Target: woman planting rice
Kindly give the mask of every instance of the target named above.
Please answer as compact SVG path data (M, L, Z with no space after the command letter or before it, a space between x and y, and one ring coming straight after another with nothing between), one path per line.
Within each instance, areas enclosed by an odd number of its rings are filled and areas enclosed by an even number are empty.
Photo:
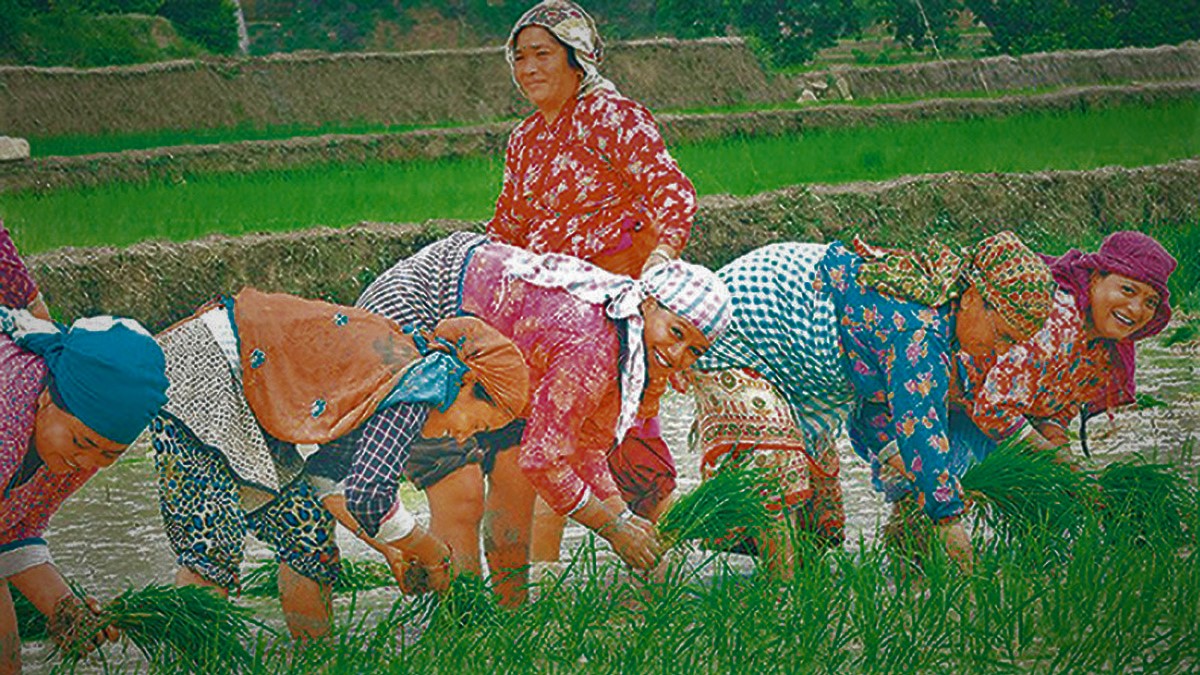
M642 569L655 565L659 552L652 525L628 512L607 466L605 455L634 421L648 381L664 378L691 365L723 330L729 319L729 292L710 270L675 260L653 268L641 281L612 275L574 258L554 254L539 256L468 233L459 233L428 247L383 273L364 293L358 304L400 322L427 325L460 312L484 319L518 344L529 364L533 391L523 430L516 429L512 438L483 448L475 445L415 448L405 470L416 485L428 491L434 533L449 541L462 570L480 570L478 530L483 517L488 558L504 602L523 601L534 490L558 513L571 517L608 540L627 563ZM362 441L374 448L390 443L392 416L387 410L366 426ZM483 475L491 480L484 504Z
M511 342L480 321L468 317L444 320L429 334L409 332L387 320L360 309L245 289L235 297L201 309L197 315L165 331L159 338L167 357L171 401L152 424L160 503L166 533L178 558L177 584L214 586L225 592L238 587L245 535L250 531L275 548L279 564L280 596L289 628L298 637L320 636L329 631L329 589L339 568L333 516L384 556L404 590L409 559L423 571L433 588L444 591L449 581L450 549L418 525L396 497L401 468L394 455L357 451L358 428L383 408L390 412L396 443L382 450L403 454L417 436L466 438L479 430L502 427L527 406L528 372L521 354ZM296 444L323 444L306 462L296 450Z
M718 271L733 293L734 317L732 328L696 365L697 435L710 468L730 453L755 451L757 463L775 467L783 487L779 508L796 524L814 528L829 543L841 541L843 520L834 437L846 417L854 450L871 464L874 485L893 503L910 494L933 521L951 553L965 563L970 557L970 546L959 520L963 508L957 476L948 471L947 404L956 353L960 348L970 359L987 361L997 352L1037 331L1048 313L1053 283L1046 265L1007 231L985 239L961 257L945 249L935 257L872 248L857 242L853 251L840 244L779 244L757 249ZM787 574L788 552L773 545L783 559L777 559ZM920 302L897 298L920 296Z
M956 459L964 464L984 458L997 442L1016 436L1046 450L1068 445L1067 427L1074 417L1082 415L1081 429L1086 429L1086 418L1134 401L1135 343L1162 331L1172 317L1167 282L1178 263L1154 238L1136 231L1120 231L1107 236L1096 253L1087 253L1074 249L1058 257L1045 256L1058 286L1050 316L1041 330L1029 340L1013 346L988 372L970 371L970 390L966 404L967 415L954 411L951 441Z
M21 670L20 643L10 586L23 594L48 620L48 627L56 642L71 642L90 612L100 611L94 600L80 601L72 592L54 564L42 536L54 511L101 468L111 466L137 437L166 400L163 353L150 335L133 320L104 316L78 320L69 328L51 322L29 273L18 256L7 230L0 224L0 479L4 488L0 501L0 672L13 673ZM116 639L115 630L102 630L97 639ZM38 316L25 309L35 302Z
M687 243L696 206L695 189L666 149L653 116L644 106L619 94L613 84L599 73L605 51L594 20L579 6L564 0L550 0L534 6L515 23L505 49L515 84L538 109L513 130L507 148L503 187L487 230L492 239L539 253L561 253L581 258L607 271L637 278L651 266L675 259ZM618 486L634 513L654 521L675 488L676 470L657 418L657 399L667 383L657 380L647 390L651 392L638 420L608 459ZM532 552L536 560L558 559L563 520L538 499Z

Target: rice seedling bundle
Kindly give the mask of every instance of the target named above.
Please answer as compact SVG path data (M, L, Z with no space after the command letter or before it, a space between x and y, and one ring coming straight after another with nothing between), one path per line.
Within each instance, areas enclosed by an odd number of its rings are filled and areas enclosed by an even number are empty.
M1181 542L1190 526L1196 525L1197 495L1183 477L1170 465L1130 461L1111 463L1096 476L1101 493L1098 513L1109 537L1129 538L1138 543L1162 544L1173 547Z
M436 606L431 622L431 626L441 626L452 629L472 626L479 627L493 624L500 619L499 606L495 596L486 582L476 574L464 573L453 578L446 592L436 598Z
M194 586L177 587L166 585L153 585L126 591L105 605L89 626L76 632L72 640L59 645L65 664L72 668L86 653L85 647L104 626L113 625L151 662L168 671L199 672L245 672L252 663L252 656L245 646L251 642L250 625L262 625L254 620L250 609L237 607L211 589Z
M727 462L712 476L705 480L694 490L678 499L663 515L658 524L659 535L671 547L687 541L704 540L716 541L726 537L732 532L741 531L752 537L757 537L773 524L773 518L766 506L769 496L778 493L778 488L763 470L747 466L743 463Z
M1086 476L1057 461L1054 452L1040 451L1020 441L1007 441L1000 444L982 461L968 469L960 481L967 497L985 508L984 520L998 530L1012 534L1023 534L1033 530L1042 530L1052 533L1077 532L1083 523L1086 512L1085 500L1089 498L1089 485Z

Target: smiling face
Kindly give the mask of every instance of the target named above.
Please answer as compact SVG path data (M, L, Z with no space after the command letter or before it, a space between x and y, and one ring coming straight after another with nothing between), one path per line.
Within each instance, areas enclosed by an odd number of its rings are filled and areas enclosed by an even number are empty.
M978 290L972 286L961 297L955 330L961 349L975 359L988 360L995 356L1003 355L1015 344L1020 341L1020 334L995 309L987 306Z
M688 320L668 309L651 296L642 303L642 313L645 322L643 338L648 375L652 378L660 378L688 369L708 348L711 344L701 331Z
M461 444L478 432L500 429L512 421L513 416L496 406L489 400L480 397L476 390L477 385L470 382L464 382L453 404L444 412L431 407L421 435L427 438L452 437Z
M112 465L123 453L128 446L114 442L102 436L54 403L47 388L38 398L38 409L35 416L34 441L37 452L49 470L57 474L63 474L83 469L104 468Z
M514 76L526 97L537 107L547 121L553 121L566 102L578 92L583 73L569 64L567 49L547 30L539 26L530 26L521 30L516 39L512 66Z
M1161 298L1155 289L1148 284L1114 273L1108 274L1092 273L1089 291L1091 308L1089 333L1094 337L1116 340L1126 339L1144 327L1156 314Z

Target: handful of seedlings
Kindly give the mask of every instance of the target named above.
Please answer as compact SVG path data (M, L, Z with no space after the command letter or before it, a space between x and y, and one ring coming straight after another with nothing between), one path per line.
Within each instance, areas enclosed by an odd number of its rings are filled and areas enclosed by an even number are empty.
M73 668L88 651L88 647L105 627L114 626L153 664L174 672L244 672L251 666L253 659L246 646L251 640L250 626L260 624L252 619L251 609L236 606L210 589L193 586L177 587L166 585L155 585L124 592L104 606L99 615L87 614L74 629L57 640L64 663Z
M777 492L778 488L764 470L748 466L746 462L726 462L714 475L705 480L694 490L678 499L663 515L658 524L659 535L670 548L684 542L702 540L716 541L725 538L733 531L756 539L773 524L773 518L766 505L769 498Z
M983 460L966 471L960 482L967 497L985 508L984 519L995 530L1020 536L1034 528L1056 533L1077 532L1083 524L1086 511L1084 499L1089 487L1087 476L1058 461L1054 452L1042 451L1024 442L1012 440L1001 443Z

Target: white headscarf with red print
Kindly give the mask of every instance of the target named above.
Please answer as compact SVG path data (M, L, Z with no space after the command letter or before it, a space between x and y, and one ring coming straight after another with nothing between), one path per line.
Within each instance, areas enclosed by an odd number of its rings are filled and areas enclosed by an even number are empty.
M676 259L654 267L640 279L611 274L575 257L559 254L536 255L521 251L524 255L511 255L506 262L506 274L543 288L561 288L580 300L605 307L605 313L611 320L624 320L626 328L626 348L622 351L620 367L621 403L615 438L621 439L634 422L646 380L646 368L644 352L644 320L640 312L642 301L652 296L668 309L690 322L712 343L726 330L732 320L732 299L727 287L714 272L704 267Z
M515 24L506 45L506 57L511 69L514 63L517 35L526 27L539 26L549 31L562 42L574 49L576 59L585 73L577 96L582 97L598 89L616 90L615 85L599 74L599 67L603 61L604 49L595 21L579 6L568 0L545 0L527 11Z

